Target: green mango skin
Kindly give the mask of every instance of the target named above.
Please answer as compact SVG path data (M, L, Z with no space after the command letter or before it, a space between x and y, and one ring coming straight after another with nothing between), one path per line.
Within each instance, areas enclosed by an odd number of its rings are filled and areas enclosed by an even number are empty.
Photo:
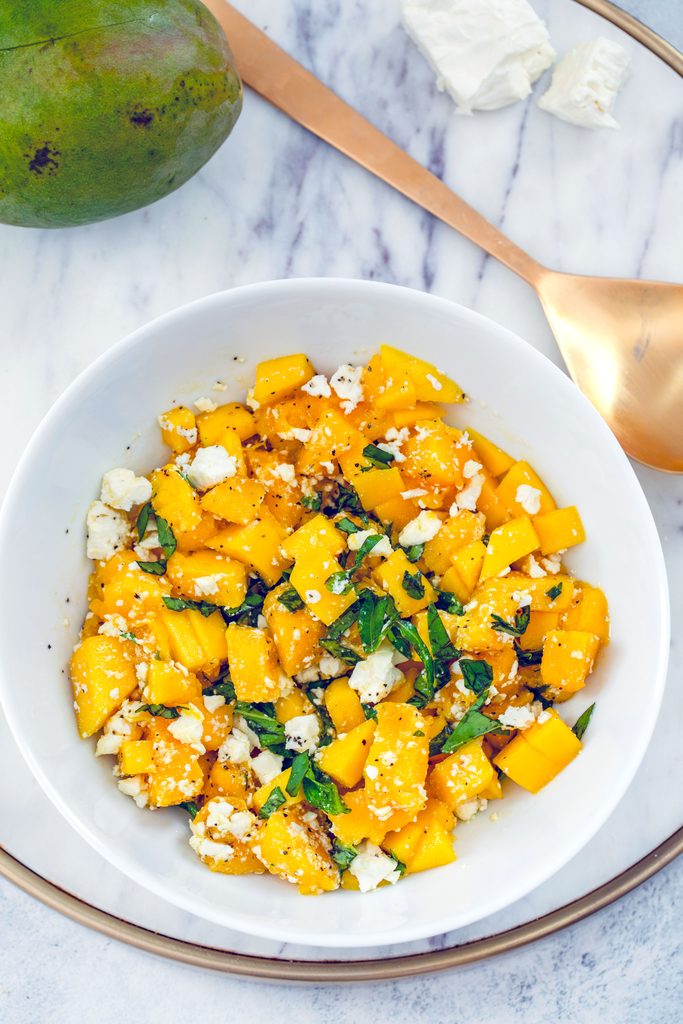
M242 109L242 88L225 36L215 19L199 0L0 0L0 222L31 227L73 226L110 218L152 203L182 185L202 167L229 135Z

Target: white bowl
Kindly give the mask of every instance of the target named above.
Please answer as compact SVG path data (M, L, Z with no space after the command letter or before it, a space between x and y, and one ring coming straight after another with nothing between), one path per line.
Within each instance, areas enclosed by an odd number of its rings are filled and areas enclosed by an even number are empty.
M402 942L451 930L482 918L524 896L574 857L606 820L636 772L652 732L664 688L669 636L668 595L663 557L653 520L633 471L607 426L566 376L523 340L472 311L416 291L359 281L313 279L257 284L208 297L154 321L103 355L73 383L45 418L20 462L0 518L0 697L16 739L37 780L70 823L98 852L139 884L196 915L249 933L314 946L362 946ZM84 553L84 515L106 469L121 465L147 472L164 457L155 416L178 400L189 404L220 379L229 387L217 400L241 400L259 359L304 350L325 373L342 363L364 361L381 341L416 352L449 372L473 398L468 408L455 410L452 421L475 426L537 469L561 505L578 504L589 539L566 558L574 573L605 588L612 614L612 637L587 688L561 709L570 724L591 701L598 702L581 755L536 797L509 784L494 824L487 813L456 830L457 861L446 868L419 874L365 896L341 891L311 901L283 882L267 876L228 877L209 872L189 849L186 815L181 810L142 812L113 785L110 758L93 758L93 742L80 741L75 726L66 666L84 613L89 564Z

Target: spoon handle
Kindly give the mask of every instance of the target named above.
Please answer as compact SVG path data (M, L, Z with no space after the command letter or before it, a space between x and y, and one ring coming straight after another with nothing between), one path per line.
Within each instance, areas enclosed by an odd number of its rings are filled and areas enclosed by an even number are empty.
M203 0L225 31L235 52L238 70L244 82L290 117L472 241L536 288L545 269L503 234L492 224L316 78L224 0Z

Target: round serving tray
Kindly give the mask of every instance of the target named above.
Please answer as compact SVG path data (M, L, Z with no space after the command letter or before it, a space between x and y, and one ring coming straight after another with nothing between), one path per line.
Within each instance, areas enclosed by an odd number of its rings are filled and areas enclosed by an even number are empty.
M184 963L263 980L323 983L397 979L468 964L512 950L565 928L608 906L653 876L683 852L683 827L627 869L586 894L550 912L519 925L488 936L445 948L382 958L347 960L306 960L248 954L165 935L100 909L49 880L0 847L0 875L53 909L81 924L140 949ZM683 77L683 54L651 30L607 0L575 0L580 4L625 32Z

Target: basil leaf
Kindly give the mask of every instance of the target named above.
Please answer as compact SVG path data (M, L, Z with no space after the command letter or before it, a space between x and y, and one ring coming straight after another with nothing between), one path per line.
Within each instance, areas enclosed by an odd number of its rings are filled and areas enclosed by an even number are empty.
M125 631L120 633L120 637L138 644L142 642L135 636L135 634L129 631Z
M562 594L563 585L562 581L561 582L552 586L545 592L547 597L549 597L553 601Z
M410 548L404 549L406 556L411 563L417 562L422 556L424 552L425 544L421 542L421 544L412 545Z
M583 737L592 717L595 707L595 703L593 703L585 710L577 720L572 729L573 732L580 741Z
M144 537L152 510L152 506L151 502L148 502L142 506L137 518L136 527L138 539L141 541Z
M167 521L155 513L156 523L160 544L166 558L170 558L176 550L177 545L175 536L171 527Z
M358 614L358 626L361 640L365 653L373 653L379 646L386 631L397 616L396 608L391 598L386 596L379 597L369 590L363 590L360 596L360 610Z
M166 570L166 562L162 560L163 561L150 562L137 560L137 564L140 569L145 572L152 575L160 576L164 574Z
M354 585L351 572L347 570L341 570L330 575L325 581L326 588L332 593L336 595L344 595L348 593L352 590Z
M293 587L289 587L283 591L278 597L278 601L288 610L292 612L300 610L304 607L304 602Z
M485 533L481 539L482 539L482 543L487 547L490 541L490 535L489 533Z
M387 633L387 638L397 651L403 655L406 660L411 660L411 644L400 634L395 625L392 626Z
M230 609L222 608L221 612L226 622L235 622L252 626L257 626L258 618L261 613L264 601L269 588L262 579L253 581L244 600L240 606Z
M361 564L366 555L368 555L379 542L384 539L384 535L380 534L375 534L366 538L361 546L356 553L354 564L354 569L357 569Z
M368 520L356 490L352 486L339 483L336 488L336 496L329 501L329 507L332 512L337 512L348 511L358 515L364 523Z
M256 705L237 700L234 709L252 726L255 733L260 736L261 732L268 734L279 735L284 740L284 727L277 719L272 705L264 705L260 708Z
M354 847L343 844L339 840L335 840L333 846L331 853L332 858L338 866L341 872L346 870L355 858L357 856L357 852Z
M450 728L446 725L437 735L430 740L429 747L429 756L433 757L441 752L444 744L450 733Z
M217 606L208 602L203 601L199 602L183 598L178 598L163 596L164 605L170 610L178 611L189 610L198 610L204 617L208 617L219 610Z
M462 602L458 599L456 595L445 591L437 591L438 595L436 605L440 609L456 615L464 615L464 608Z
M542 662L543 649L533 650L525 650L516 645L515 646L515 650L520 668L521 667L538 665Z
M515 621L513 625L494 613L491 618L492 628L497 631L516 637L523 635L529 625L530 617L530 608L528 606L515 612Z
M373 720L377 720L378 717L376 708L374 706L367 704L361 704L362 709L364 713L366 720L372 719Z
M451 641L447 631L436 607L431 603L427 610L427 621L429 642L434 660L438 662L453 661L459 657L459 653Z
M402 580L402 586L406 593L414 599L418 600L424 597L425 593L425 589L424 580L419 570L414 575L405 570Z
M442 753L451 753L477 737L493 733L501 733L505 731L499 722L484 715L473 705L453 729L441 748Z
M320 511L322 504L322 494L319 492L315 492L310 495L304 495L300 500L300 504L304 507L312 511Z
M155 717L171 720L176 719L180 717L180 711L175 707L170 707L159 704L145 704L138 709L138 713L146 712Z
M329 626L327 635L330 640L337 640L357 621L361 605L360 601L356 601Z
M482 694L489 689L493 679L493 671L491 666L487 661L461 658L458 664L463 676L463 680L466 687L478 696Z
M268 798L258 813L258 817L262 819L266 819L286 802L286 797L279 786L276 786L271 792Z
M389 468L391 462L395 461L395 456L392 452L388 452L374 444L370 443L363 450L362 455L371 463L373 467L380 469L385 469Z
M361 528L346 517L334 523L335 527L342 532L349 534L360 532Z
M406 871L406 864L399 859L393 851L389 851L389 855L394 861L397 869L402 877Z
M304 778L311 769L311 761L308 752L303 752L296 755L291 765L290 776L286 785L286 792L292 797L297 796L301 788Z
M185 802L178 805L181 807L189 814L191 819L194 820L199 810L197 803L193 801Z
M329 638L325 638L320 641L320 645L331 655L349 665L354 666L361 660L361 656L353 649L335 640Z
M236 701L236 696L234 686L231 679L227 678L223 681L217 682L203 690L203 694L207 696L218 695L223 696L227 703L232 703Z
M419 634L416 627L412 623L399 619L395 622L395 627L398 632L410 645L422 662L424 667L427 686L433 695L435 680L435 666L433 657L428 647L422 639Z
M303 791L306 801L313 806L332 816L350 812L350 810L343 801L333 780L318 770L313 768L303 777Z

